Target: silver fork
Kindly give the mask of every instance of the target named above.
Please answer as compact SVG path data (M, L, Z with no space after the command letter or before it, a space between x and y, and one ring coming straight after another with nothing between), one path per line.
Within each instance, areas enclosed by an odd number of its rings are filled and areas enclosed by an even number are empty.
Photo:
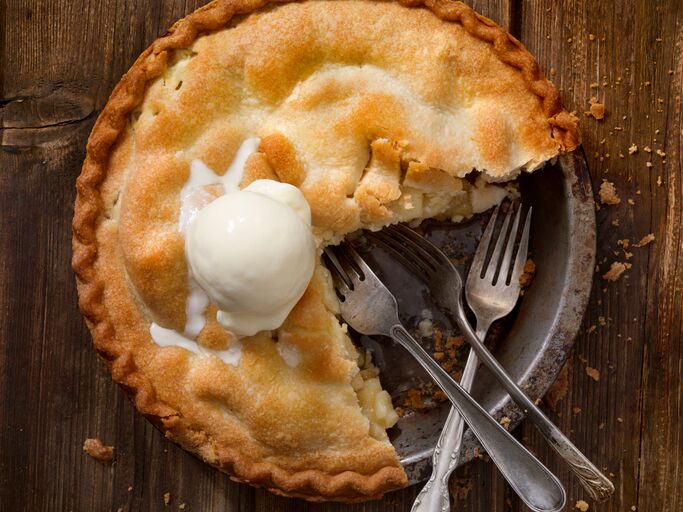
M526 414L528 419L536 426L549 444L560 456L579 479L586 490L594 501L604 501L614 493L614 487L610 480L564 435L526 395L512 379L471 329L466 317L461 295L463 285L459 272L441 250L406 226L396 225L384 230L392 236L384 238L391 241L389 246L398 259L419 276L425 279L432 294L456 322L477 355ZM480 293L478 299L492 305L497 303L502 295L511 293L505 280L498 279L486 293ZM509 266L501 267L500 276L506 276ZM496 270L489 267L487 276L492 279Z
M509 282L499 277L497 298L495 302L487 299L493 290L496 270L506 278L513 259L513 247L517 238L520 219L521 207L517 211L510 234L506 237L513 209L511 207L505 218L487 267L484 264L491 245L500 207L496 207L492 214L478 246L470 267L465 289L466 301L477 318L476 335L483 342L491 324L496 320L505 316L511 312L517 302L520 290L519 278L522 274L527 257L531 212L531 208L526 217ZM458 462L461 451L465 424L457 410L452 408L440 436L432 458L432 475L417 497L412 508L412 512L450 511L449 479ZM460 383L466 391L470 391L478 367L478 358L474 350L470 350ZM376 236L385 245L390 244L386 234Z
M365 262L349 244L334 251L328 247L325 251L338 295L343 318L353 328L362 334L389 336L406 349L424 368L451 401L475 434L503 475L524 502L534 511L560 511L566 502L565 491L556 477L497 422L456 382L441 367L402 326L399 320L396 300Z

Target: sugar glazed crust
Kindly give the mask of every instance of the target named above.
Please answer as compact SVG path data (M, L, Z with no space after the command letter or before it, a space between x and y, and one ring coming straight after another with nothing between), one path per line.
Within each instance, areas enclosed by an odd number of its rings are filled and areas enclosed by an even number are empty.
M195 357L181 348L156 346L149 336L150 321L182 331L188 285L182 238L177 231L178 193L188 176L190 159L200 158L214 169L227 169L242 139L256 134L262 138L258 151L248 161L244 183L264 177L299 185L312 207L315 234L322 245L360 227L378 227L393 222L443 214L453 217L471 212L446 210L441 193L466 195L473 186L463 177L476 168L488 182L509 180L580 144L575 117L562 109L558 91L542 75L535 60L516 39L460 2L420 2L313 1L280 5L260 1L216 0L180 21L145 51L118 84L97 121L88 142L86 159L79 179L73 225L73 267L77 277L79 303L99 353L106 361L114 378L129 394L140 411L165 430L166 436L239 481L268 488L275 493L313 500L362 501L406 485L406 476L389 441L371 437L350 381L357 370L355 350L337 321L338 307L325 269L320 264L306 293L279 331L244 339L238 368L211 357ZM212 305L197 343L221 351L236 341L216 323ZM297 365L288 364L280 353L286 345L297 353ZM447 132L456 123L469 132Z

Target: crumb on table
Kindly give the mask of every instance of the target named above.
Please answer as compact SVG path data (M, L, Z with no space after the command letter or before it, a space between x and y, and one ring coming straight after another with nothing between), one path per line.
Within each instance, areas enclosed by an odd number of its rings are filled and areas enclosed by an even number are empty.
M591 378L596 382L600 380L600 374L599 370L596 369L591 367L586 367L585 371L586 371L587 375Z
M613 262L610 267L610 269L601 277L605 280L612 282L617 281L621 276L627 269L632 268L630 263L617 262Z
M654 234L650 233L650 234L645 235L639 242L635 244L635 247L643 247L649 244L655 240L655 238Z
M575 508L581 511L582 512L587 512L589 509L589 505L586 501L582 500L578 500L575 505Z
M604 119L605 113L605 108L604 104L598 102L596 97L591 97L589 104L589 111L585 112L586 116L591 116L597 120L601 120Z
M83 445L83 450L94 459L103 464L108 464L114 459L114 447L105 445L99 438L87 438Z
M618 195L615 188L614 183L604 180L601 184L599 190L599 196L601 203L608 205L614 205L619 204L621 200Z

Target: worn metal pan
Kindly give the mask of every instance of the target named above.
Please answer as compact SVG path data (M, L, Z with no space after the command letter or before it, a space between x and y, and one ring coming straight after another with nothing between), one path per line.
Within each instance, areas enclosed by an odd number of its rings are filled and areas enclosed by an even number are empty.
M537 271L532 284L513 313L494 329L488 340L500 362L533 399L542 397L557 377L567 357L579 328L589 297L594 270L596 232L594 206L590 179L584 155L578 151L559 158L556 163L519 179L523 204L534 208L530 249ZM416 483L429 477L431 454L448 412L449 404L435 402L421 410L407 412L390 434L411 482ZM380 248L371 246L361 238L360 248L397 297L404 322L417 332L419 323L428 310L432 312L434 325L446 336L456 333L431 301L423 284L400 267ZM357 341L371 350L380 369L383 386L392 394L395 404L400 405L409 391L430 381L419 366L399 347L386 340L357 337ZM425 235L444 249L465 273L488 216L484 215L461 224L426 221L421 227ZM497 418L509 417L513 427L524 417L488 371L482 367L473 389L473 396ZM471 455L478 443L469 431L465 439L466 450ZM433 342L433 336L425 336L422 341L427 345ZM423 334L428 324L423 323Z

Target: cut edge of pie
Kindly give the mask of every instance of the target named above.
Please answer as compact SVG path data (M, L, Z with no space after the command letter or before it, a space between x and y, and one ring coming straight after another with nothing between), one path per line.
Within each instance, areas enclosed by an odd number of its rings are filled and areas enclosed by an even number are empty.
M96 123L88 143L86 160L77 183L77 195L73 226L73 266L78 282L79 304L92 334L95 347L108 364L113 377L131 396L138 410L164 429L171 438L238 480L265 487L275 493L315 500L361 501L381 496L384 492L406 485L406 476L400 465L389 465L369 474L345 471L334 474L318 470L289 471L272 462L253 460L228 446L217 446L201 432L194 431L175 409L158 399L152 382L138 367L130 350L116 340L116 331L104 302L107 285L106 276L99 275L95 268L100 248L97 237L98 225L112 206L103 202L100 188L107 176L112 152L127 127L130 117L143 101L149 85L168 69L173 52L187 49L198 37L225 28L234 16L248 14L267 5L264 1L215 0L174 25L167 35L157 40L142 54L116 87ZM562 109L559 93L541 72L533 56L514 38L491 21L479 15L462 3L441 1L427 2L409 0L400 3L408 7L427 7L440 19L460 24L470 36L490 44L496 57L519 72L527 88L542 101L542 107L559 153L572 150L580 143L576 117ZM276 138L262 142L264 151L286 159L278 149L280 141ZM335 242L333 235L321 233L319 237ZM370 382L374 377L371 370L368 374Z

